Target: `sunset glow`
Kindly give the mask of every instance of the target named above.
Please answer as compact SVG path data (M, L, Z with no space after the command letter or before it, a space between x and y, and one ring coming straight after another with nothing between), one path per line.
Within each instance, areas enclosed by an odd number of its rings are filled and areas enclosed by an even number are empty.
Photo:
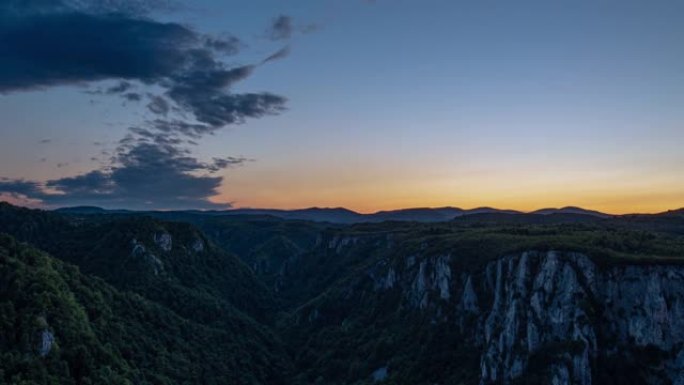
M75 75L59 60L46 56L40 65L44 73L0 80L0 110L3 137L0 154L0 185L7 199L32 206L53 207L84 204L115 208L191 208L266 207L270 208L343 207L364 212L410 207L451 206L466 208L488 206L526 211L544 207L577 206L614 213L655 212L684 207L684 52L681 2L603 1L547 2L480 2L342 1L310 2L305 8L268 1L270 8L241 1L239 14L226 4L208 1L194 3L191 10L150 8L146 17L192 25L192 29L167 36L180 51L166 51L151 40L139 42L148 51L179 58L175 68L151 58L148 75L120 60L121 71L92 67L93 75ZM223 38L217 49L196 46L212 59L209 63L193 62L184 47L210 37ZM223 74L225 84L194 82L200 72ZM90 50L89 43L70 40L59 49ZM228 113L221 105L206 103L213 98L233 103ZM6 63L5 77L23 70ZM124 39L121 30L95 32ZM241 111L238 103L253 103Z

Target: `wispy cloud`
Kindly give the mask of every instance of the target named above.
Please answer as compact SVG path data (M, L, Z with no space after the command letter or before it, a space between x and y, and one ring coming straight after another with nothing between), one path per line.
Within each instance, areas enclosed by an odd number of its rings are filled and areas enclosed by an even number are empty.
M275 41L280 40L285 40L291 38L295 29L292 18L286 15L281 15L273 19L267 31L267 35L270 39Z

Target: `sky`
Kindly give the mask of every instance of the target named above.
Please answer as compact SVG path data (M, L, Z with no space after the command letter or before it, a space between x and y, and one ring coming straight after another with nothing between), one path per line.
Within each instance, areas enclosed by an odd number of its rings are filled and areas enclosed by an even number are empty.
M253 207L283 208L344 207L363 212L411 207L455 206L465 208L485 206L523 210L571 205L614 213L655 212L684 207L684 3L666 0L450 1L424 0L170 1L6 0L0 10L0 199L45 208L86 204L110 208L155 209Z

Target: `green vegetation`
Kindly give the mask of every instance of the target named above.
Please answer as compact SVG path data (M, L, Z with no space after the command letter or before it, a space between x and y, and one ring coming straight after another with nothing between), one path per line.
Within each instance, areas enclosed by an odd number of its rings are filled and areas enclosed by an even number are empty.
M392 222L351 225L328 225L253 216L224 216L195 213L62 214L17 208L0 202L0 233L11 234L0 238L0 381L10 384L32 383L193 384L367 384L378 369L389 369L384 384L478 384L480 358L474 347L476 319L464 317L456 324L438 297L430 297L430 311L417 311L407 304L405 287L391 287L379 293L375 276L390 266L402 266L416 256L425 259L449 254L452 274L470 274L482 278L484 265L501 256L528 250L578 251L589 255L603 268L625 263L684 263L681 217L596 220L573 217L567 220L517 217L488 216L441 223ZM546 357L561 357L578 346L563 344L542 349L525 383L544 383ZM656 367L663 353L645 349L631 351L632 361ZM603 377L629 369L614 359L602 358ZM44 358L38 348L45 330L54 335L54 345ZM579 303L591 317L599 316L592 302Z
M282 383L281 376L288 371L287 363L270 337L247 319L231 330L205 326L180 317L175 313L136 294L120 292L101 280L85 276L75 267L63 263L33 248L20 244L9 236L0 235L0 360L1 364L0 383L15 384L220 384ZM39 354L41 334L45 329L54 335L54 344L44 357Z
M175 222L163 222L149 217L115 216L96 216L85 219L62 216L48 212L14 208L8 205L0 205L0 231L11 235L22 241L30 243L60 259L78 266L84 273L98 276L119 289L133 291L149 299L160 302L182 315L203 323L221 322L237 313L243 312L256 319L269 322L275 306L275 300L265 287L238 258L214 246L198 231L188 224ZM170 250L164 250L157 241L164 235L170 236ZM201 250L195 251L195 245L201 245Z

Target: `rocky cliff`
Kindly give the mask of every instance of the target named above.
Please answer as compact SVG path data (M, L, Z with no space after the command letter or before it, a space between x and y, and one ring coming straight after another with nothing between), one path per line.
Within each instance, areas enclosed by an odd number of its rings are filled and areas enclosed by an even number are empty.
M546 376L549 384L576 384L587 385L595 383L604 363L617 360L639 366L638 373L644 382L684 384L684 268L677 266L624 265L600 268L586 255L574 253L544 252L528 252L502 258L487 265L484 288L493 298L482 315L482 339L481 384L499 383L508 384L521 377L532 367L539 372L533 375Z
M503 257L488 263L481 273L457 275L449 265L450 255L423 258L417 262L415 255L406 259L403 272L391 265L378 288L391 288L405 274L405 299L407 304L423 311L432 308L435 315L441 315L441 321L467 325L465 317L476 315L476 321L470 323L474 346L481 351L480 368L481 384L511 384L532 378L548 384L596 384L613 362L629 363L630 371L645 383L661 383L684 384L684 266L626 264L599 266L588 256L580 253L551 251L545 252L529 251Z
M344 326L359 322L358 310L344 304L361 300L360 306L392 308L405 320L418 316L429 320L430 327L450 330L451 340L438 342L436 349L444 349L446 355L464 347L479 357L478 381L480 385L499 384L572 384L583 385L613 383L684 385L684 266L675 264L632 262L626 260L610 263L598 263L589 255L575 252L530 250L494 258L477 266L462 266L456 253L413 253L406 255L388 254L365 268L364 278L348 278L338 288L340 297L331 299L330 294L304 307L303 318L315 328L338 323ZM340 252L359 240L338 240L335 251ZM389 378L395 370L390 353L387 358Z

